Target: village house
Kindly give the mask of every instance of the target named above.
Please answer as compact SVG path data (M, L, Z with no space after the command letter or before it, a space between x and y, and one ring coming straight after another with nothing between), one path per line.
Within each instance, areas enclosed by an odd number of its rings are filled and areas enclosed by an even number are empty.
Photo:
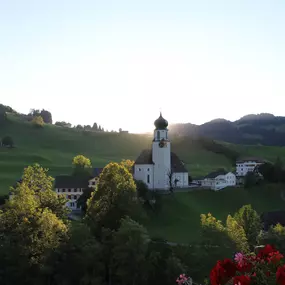
M83 194L84 189L91 188L95 188L96 185L98 181L100 173L102 172L103 168L95 168L92 170L92 174L90 177L84 178L83 178L79 176L68 175L64 175L56 176L55 179L55 192L59 195L64 195L68 200L67 204L66 206L70 208L72 210L80 210L79 204L78 206L77 203L78 198Z
M257 158L243 158L245 159L240 159L236 161L236 176L241 177L245 177L248 172L252 172L257 169L256 168L266 162L265 161L265 160Z
M209 173L207 176L194 179L193 182L194 183L202 187L209 188L213 190L220 190L227 187L236 185L236 177L234 173L226 171L224 169Z
M134 168L134 179L144 181L150 190L168 190L171 188L185 188L189 187L189 175L184 163L182 162L174 152L171 152L171 143L168 136L168 122L164 119L160 112L160 116L154 123L155 127L152 144L152 148L144 150L141 153L135 161Z

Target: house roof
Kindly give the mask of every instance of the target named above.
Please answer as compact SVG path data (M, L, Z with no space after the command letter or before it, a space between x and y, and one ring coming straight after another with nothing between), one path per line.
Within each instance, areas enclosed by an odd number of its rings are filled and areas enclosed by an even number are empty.
M225 175L229 172L224 170L225 169L221 169L210 173L203 178L207 178L211 179L215 178L220 175Z
M55 188L87 188L88 186L88 179L75 176L66 175L62 175L60 176L56 176L55 179Z
M172 169L174 173L181 173L188 172L184 164L175 153L171 152L171 163ZM152 158L152 150L150 149L145 149L147 150L143 150L136 160L135 163L136 165L147 164L154 164Z
M251 161L259 163L264 163L265 161L264 159L256 157L243 157L239 159L235 162L238 163L242 163L246 162Z

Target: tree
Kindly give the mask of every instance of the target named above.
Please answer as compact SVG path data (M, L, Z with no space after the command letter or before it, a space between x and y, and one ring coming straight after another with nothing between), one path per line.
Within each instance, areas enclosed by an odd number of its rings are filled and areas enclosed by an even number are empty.
M174 182L173 179L173 170L171 169L167 172L168 180L169 188L170 192L173 192L174 187L173 182Z
M128 217L122 218L121 224L118 230L114 235L114 243L112 263L113 271L115 275L118 279L120 284L133 285L143 284L147 284L147 256L148 246L150 239L146 229L142 226Z
M38 197L39 204L42 209L48 208L51 211L58 217L67 223L67 215L69 211L67 207L65 206L67 201L62 195L58 196L53 189L53 183L54 179L48 175L48 169L44 169L38 164L34 164L24 169L20 184L24 185ZM17 194L18 188L18 184L15 188L11 188L13 194Z
M82 195L80 195L79 199L77 201L77 205L80 206L81 210L84 214L86 214L87 208L87 202L90 198L91 197L93 192L94 192L94 189L91 187L84 189Z
M230 238L234 243L238 251L240 251L244 253L249 253L250 251L248 242L244 228L240 225L238 223L231 215L228 215L226 223L226 227L227 233Z
M54 124L57 126L71 128L71 124L67 122L63 121L58 121Z
M245 232L251 250L255 249L254 248L257 244L257 239L262 229L262 225L260 217L254 209L252 209L251 205L246 205L241 208L235 213L234 218L240 226L242 226Z
M89 176L91 171L92 166L91 163L90 159L82 155L78 155L73 158L72 165L74 166L74 170L73 174L75 175L84 176Z
M10 148L14 146L14 144L13 139L9 136L5 136L7 137L3 137L2 140L2 145L6 147L10 147Z
M148 194L149 192L148 187L143 181L139 180L135 180L136 188L138 197L144 199L142 200L147 201L149 197L148 198Z
M0 124L4 124L7 120L7 116L5 106L1 104L0 107Z
M98 127L97 123L94 123L92 127L93 132L94 131L98 131Z
M38 198L27 185L22 183L17 185L17 190L13 197L6 203L0 215L0 262L1 268L6 268L0 272L0 280L5 284L31 284L35 279L45 261L55 248L57 248L62 242L66 240L68 228L49 208L43 208Z
M246 188L250 188L256 185L257 183L257 178L255 173L253 172L248 172L245 177L244 183L244 187Z
M133 169L134 161L132 160L126 159L124 159L120 162L120 166L121 165L127 169L130 173L133 173Z
M136 198L136 187L132 175L122 166L117 163L109 163L103 170L101 174L95 191L88 202L87 213L87 220L91 226L100 229L103 227L112 229L116 229L120 226L120 221L123 217L128 216L132 217L135 213L136 207L138 202Z
M32 120L33 125L36 127L43 127L44 123L43 118L40 116L35 116Z
M72 226L70 233L70 238L68 241L55 251L54 255L49 259L49 268L48 272L52 281L48 284L66 284L70 285L87 284L104 284L105 272L105 267L103 262L104 258L103 246L93 237L88 227L83 223L77 223Z
M44 123L48 124L52 124L52 115L49 111L42 109L40 113L40 115L43 119Z
M85 125L84 128L84 130L88 131L92 131L90 130L92 129L90 125Z

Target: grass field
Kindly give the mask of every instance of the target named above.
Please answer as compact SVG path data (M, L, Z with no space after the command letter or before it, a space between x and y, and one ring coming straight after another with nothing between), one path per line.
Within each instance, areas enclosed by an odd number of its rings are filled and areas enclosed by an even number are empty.
M12 149L0 148L0 193L7 193L10 185L21 176L22 171L24 167L33 163L37 162L44 166L49 168L51 175L68 174L71 172L71 166L72 158L79 153L85 155L91 159L93 167L102 167L111 161L119 161L122 159L136 159L142 149L151 147L152 140L152 136L133 134L105 133L99 133L79 131L78 130L46 125L42 128L38 129L27 122L18 121L16 117L10 116L7 124L0 127L0 138L9 135L13 138L16 147ZM173 138L172 148L187 165L189 172L193 175L198 175L205 174L217 168L224 167L230 168L231 164L226 157L211 152L190 141L179 142L179 147L176 147L178 139Z
M220 220L225 221L228 214L233 214L241 207L246 204L251 204L254 209L259 213L266 211L285 209L285 202L280 197L283 190L282 186L274 185L268 185L263 187L253 188L248 190L241 188L229 188L221 191L201 190L191 192L177 193L173 195L166 195L162 196L161 209L158 214L152 214L147 225L148 230L152 236L162 238L172 242L189 243L198 241L200 236L200 215L210 213Z
M68 174L71 172L71 166L72 158L79 153L85 155L91 159L93 167L102 167L111 161L119 161L122 159L136 159L142 149L151 147L152 140L152 136L134 134L102 133L87 132L50 125L46 125L41 129L36 128L30 123L21 121L10 114L8 122L0 127L0 138L9 135L13 138L16 147L12 149L0 148L0 194L8 193L9 187L13 184L15 180L20 178L24 167L33 163L37 162L44 166L49 168L51 175ZM185 163L192 177L203 175L222 167L226 168L230 170L232 167L231 163L223 154L217 154L207 150L189 138L175 138L171 138L172 144L172 148ZM227 144L228 147L238 150L241 155L256 155L274 160L278 155L282 158L285 154L285 149L279 147L239 146Z

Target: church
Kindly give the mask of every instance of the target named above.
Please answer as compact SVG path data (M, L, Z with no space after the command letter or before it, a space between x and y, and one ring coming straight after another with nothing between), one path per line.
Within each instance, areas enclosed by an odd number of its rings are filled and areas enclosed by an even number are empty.
M155 128L153 137L152 148L150 149L143 150L136 160L134 166L134 179L144 181L150 190L169 190L175 188L187 188L189 185L189 174L184 164L175 153L171 152L171 143L168 137L168 122L163 118L160 112L160 117L154 122Z

